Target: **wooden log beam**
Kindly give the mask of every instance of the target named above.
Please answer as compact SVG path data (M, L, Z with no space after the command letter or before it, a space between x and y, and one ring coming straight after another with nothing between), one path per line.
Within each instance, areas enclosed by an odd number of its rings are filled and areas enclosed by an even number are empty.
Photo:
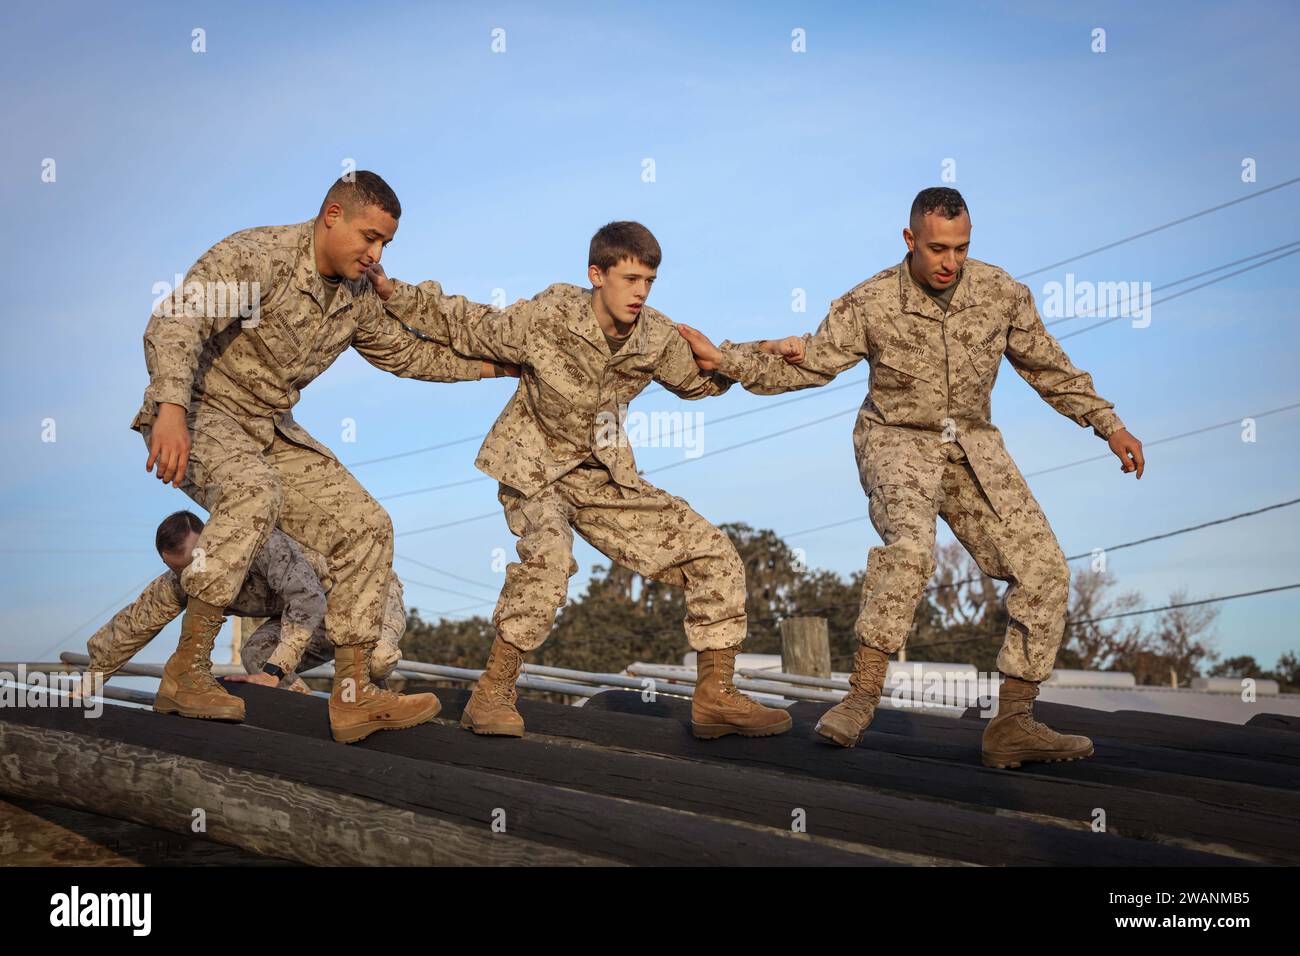
M917 862L961 861L979 865L1223 865L1231 861L1220 856L1036 821L1001 816L944 803L902 798L846 785L749 768L725 767L706 762L674 760L534 735L508 740L475 736L449 722L435 721L406 733L373 735L365 747L419 760L473 767L565 787L789 831L797 815L809 834L909 856ZM246 693L246 725L323 740L327 732L321 702L298 695Z
M0 710L1 790L58 803L65 783L81 799L91 800L102 776L116 769L115 804L83 807L127 819L171 786L168 772L156 776L151 767L178 758L214 764L213 773L197 775L174 810L206 807L209 816L228 807L243 810L222 832L229 838L248 824L248 814L277 821L275 792L289 784L326 791L361 802L347 821L388 810L407 814L381 816L389 840L403 840L405 824L416 818L448 824L430 832L430 840L440 833L453 856L423 857L427 843L410 852L419 862L582 862L593 858L642 865L857 865L887 862L870 855L798 836L444 764L408 759L357 746L227 724L165 716L128 708L106 707L99 717L87 720L78 709L45 707ZM274 846L259 843L249 848L291 859L341 863L339 847L370 854L361 839L371 830L329 826L329 814L287 818ZM243 802L224 803L217 782L230 773L253 775L243 782ZM62 761L42 757L41 736L64 733ZM248 699L281 700L287 692L247 685L236 689ZM316 840L324 827L325 848L319 852L298 845ZM116 745L135 748L113 763ZM68 756L76 747L89 748L79 759ZM504 821L505 833L494 833L491 825ZM324 706L320 707L321 728L327 727ZM381 842L379 858L392 849ZM90 768L70 778L78 765ZM220 840L209 823L208 836Z

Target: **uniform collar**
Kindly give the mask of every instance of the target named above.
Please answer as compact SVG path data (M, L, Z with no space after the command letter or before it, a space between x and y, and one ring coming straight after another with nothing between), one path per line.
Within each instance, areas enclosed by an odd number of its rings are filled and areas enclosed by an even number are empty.
M314 246L314 229L315 219L303 223L298 227L301 231L297 241L298 250L294 270L294 287L310 295L319 307L323 307L325 300L325 284L317 268ZM352 283L341 278L330 307L331 314L352 299Z
M594 311L594 290L588 289L583 291L584 308L576 311L569 323L569 329L582 337L595 347L606 353L610 353L610 348ZM638 319L633 331L613 358L620 359L627 355L640 354L646 351L645 341L647 336L645 317L643 313Z
M914 278L910 269L912 254L909 250L899 268L900 302L902 311L915 313L937 321L943 321L945 317L941 308ZM961 293L961 287L967 279L964 268L959 280L959 287L954 296L954 301ZM955 310L950 306L950 313Z

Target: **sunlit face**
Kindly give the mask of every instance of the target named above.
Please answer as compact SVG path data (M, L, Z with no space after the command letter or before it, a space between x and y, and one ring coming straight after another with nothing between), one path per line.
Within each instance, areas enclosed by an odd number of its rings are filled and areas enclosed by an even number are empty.
M937 290L946 289L954 283L968 254L971 230L969 214L964 210L959 216L949 219L937 210L924 216L914 232L911 228L904 228L903 235L912 256L912 273L917 280Z
M194 560L194 551L198 544L200 536L198 532L191 531L178 549L173 551L159 553L163 561L171 571L179 574Z
M397 220L376 205L368 205L348 215L340 203L329 203L321 218L325 229L317 250L317 257L323 274L354 280L361 278L370 266L380 262L384 247L394 238L398 225Z
M603 271L594 265L589 266L589 278L596 297L607 313L620 323L627 324L636 320L647 298L657 274L656 270L637 260L626 258L609 269Z

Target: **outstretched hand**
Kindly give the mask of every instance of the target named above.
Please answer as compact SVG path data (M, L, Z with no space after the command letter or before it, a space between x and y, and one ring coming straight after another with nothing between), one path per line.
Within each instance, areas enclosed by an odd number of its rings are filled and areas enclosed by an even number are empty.
M1136 478L1141 479L1145 464L1141 442L1125 429L1121 429L1110 436L1108 444L1113 453L1122 461L1122 472L1127 473L1136 471Z
M789 364L801 364L805 357L805 342L802 336L789 336L778 340L765 340L761 346L762 350L770 354L782 356Z
M698 367L703 371L715 371L720 367L723 357L721 350L703 333L687 325L679 323L676 327L691 349Z

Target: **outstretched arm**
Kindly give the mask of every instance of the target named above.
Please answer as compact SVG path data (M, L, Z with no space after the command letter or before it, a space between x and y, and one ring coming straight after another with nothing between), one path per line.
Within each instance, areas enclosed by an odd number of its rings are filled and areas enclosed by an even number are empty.
M1091 426L1097 435L1107 441L1113 453L1120 459L1123 473L1135 472L1140 479L1145 465L1141 443L1129 433L1113 410L1115 405L1100 396L1095 389L1090 374L1075 367L1057 339L1048 332L1036 308L1032 293L1027 287L1021 285L1021 293L1012 315L1005 354L1019 375L1054 409L1084 427Z
M724 394L730 387L733 381L704 368L692 353L692 347L683 333L670 338L655 368L654 379L679 398L693 400ZM690 327L678 326L679 331Z
M181 614L183 607L183 597L176 575L169 571L152 580L136 600L113 616L111 620L96 631L87 642L91 668L110 674L117 670L135 654L157 636L165 626Z
M522 300L503 310L445 294L437 281L427 281L414 285L386 278L376 288L384 298L385 308L405 325L436 342L448 345L463 355L515 366L526 364L528 333L533 309L529 302Z
M828 314L815 333L798 337L795 343L789 339L760 341L736 347L725 341L721 348L715 346L702 334L687 326L678 327L703 368L714 368L723 375L740 382L747 390L757 394L773 394L823 385L869 356L865 324L858 310L849 299L843 298L834 301Z

